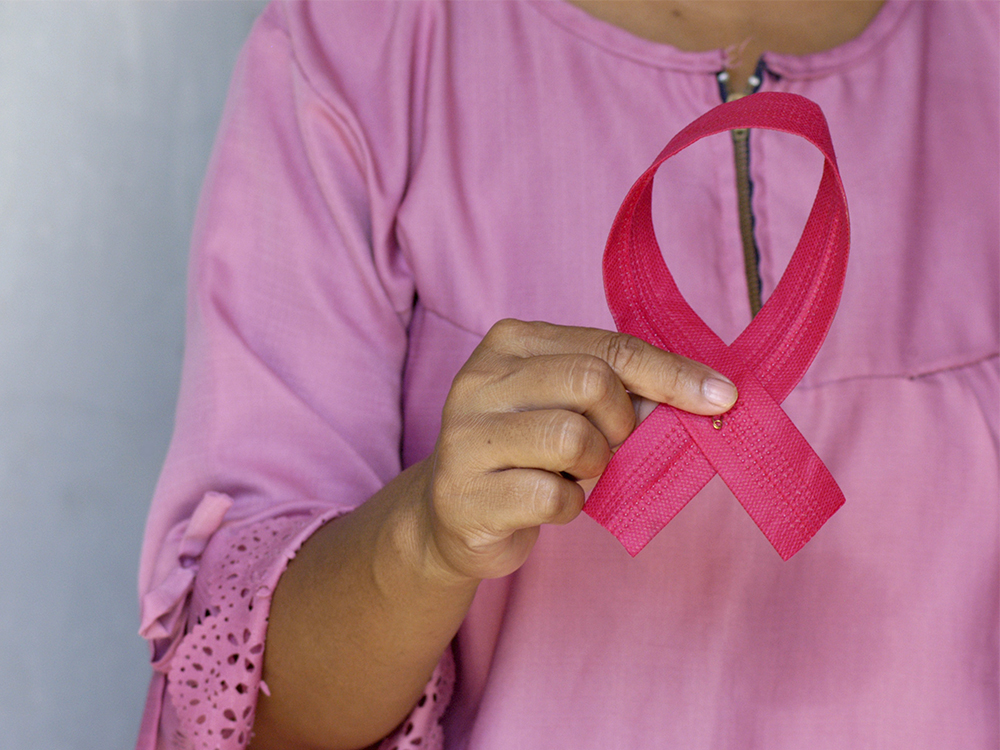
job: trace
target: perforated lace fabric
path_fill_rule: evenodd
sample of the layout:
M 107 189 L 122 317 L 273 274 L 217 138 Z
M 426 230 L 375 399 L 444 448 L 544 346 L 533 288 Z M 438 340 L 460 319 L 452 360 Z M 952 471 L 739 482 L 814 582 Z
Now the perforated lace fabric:
M 161 741 L 176 750 L 235 750 L 246 747 L 251 737 L 258 691 L 268 692 L 267 684 L 260 679 L 271 596 L 278 579 L 305 539 L 335 514 L 316 513 L 264 519 L 246 526 L 220 529 L 202 557 L 192 593 L 186 630 L 170 662 L 167 692 L 169 704 L 164 707 Z M 418 704 L 396 732 L 381 743 L 380 750 L 437 749 L 444 747 L 440 719 L 451 697 L 454 683 L 454 661 L 449 650 L 436 668 Z
M 443 750 L 444 736 L 441 724 L 443 715 L 451 699 L 455 682 L 455 666 L 452 653 L 449 648 L 443 655 L 426 687 L 422 696 L 409 716 L 392 735 L 386 738 L 380 745 L 378 750 Z

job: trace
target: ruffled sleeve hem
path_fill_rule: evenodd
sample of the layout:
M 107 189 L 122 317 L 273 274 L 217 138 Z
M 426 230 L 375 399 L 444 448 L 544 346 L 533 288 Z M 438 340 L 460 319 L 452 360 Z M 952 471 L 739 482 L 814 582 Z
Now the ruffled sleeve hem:
M 290 505 L 284 513 L 219 527 L 191 569 L 199 571 L 190 586 L 178 591 L 179 599 L 162 608 L 176 620 L 181 607 L 186 611 L 186 632 L 171 643 L 167 654 L 160 658 L 157 671 L 168 675 L 158 722 L 152 715 L 143 723 L 143 733 L 157 732 L 160 750 L 241 750 L 250 742 L 259 690 L 269 694 L 261 675 L 271 597 L 279 579 L 303 543 L 321 526 L 342 514 L 341 510 Z M 439 750 L 443 747 L 442 716 L 453 691 L 455 671 L 451 651 L 446 651 L 415 708 L 394 733 L 380 744 L 380 750 Z M 140 738 L 139 748 L 151 747 L 150 738 Z M 151 699 L 160 700 L 161 693 L 151 689 Z

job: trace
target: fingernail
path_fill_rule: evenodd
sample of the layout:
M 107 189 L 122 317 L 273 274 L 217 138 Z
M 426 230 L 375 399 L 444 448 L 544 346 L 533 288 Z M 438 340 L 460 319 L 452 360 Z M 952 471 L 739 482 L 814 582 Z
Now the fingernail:
M 737 398 L 737 391 L 734 385 L 729 381 L 713 377 L 709 377 L 704 380 L 701 387 L 702 393 L 705 399 L 714 405 L 720 407 L 729 407 L 733 405 Z

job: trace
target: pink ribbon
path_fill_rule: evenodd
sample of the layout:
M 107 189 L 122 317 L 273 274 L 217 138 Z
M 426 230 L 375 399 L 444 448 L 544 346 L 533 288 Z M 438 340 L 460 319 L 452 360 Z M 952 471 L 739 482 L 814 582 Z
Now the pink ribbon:
M 607 300 L 618 329 L 641 338 L 658 347 L 701 361 L 732 379 L 741 394 L 735 406 L 720 418 L 692 415 L 661 403 L 617 452 L 586 503 L 585 511 L 618 538 L 632 556 L 638 553 L 717 472 L 784 560 L 799 550 L 843 503 L 845 498 L 828 470 L 779 406 L 810 366 L 830 327 L 842 292 L 849 247 L 849 225 L 847 204 L 825 118 L 817 105 L 798 95 L 769 92 L 755 94 L 714 108 L 679 132 L 632 187 L 616 217 L 605 250 L 603 268 Z M 795 252 L 776 288 L 758 314 L 734 342 L 727 346 L 686 303 L 668 270 L 655 237 L 651 217 L 652 180 L 657 168 L 666 160 L 701 138 L 737 128 L 754 128 L 781 131 L 803 137 L 823 152 L 825 163 L 816 198 Z

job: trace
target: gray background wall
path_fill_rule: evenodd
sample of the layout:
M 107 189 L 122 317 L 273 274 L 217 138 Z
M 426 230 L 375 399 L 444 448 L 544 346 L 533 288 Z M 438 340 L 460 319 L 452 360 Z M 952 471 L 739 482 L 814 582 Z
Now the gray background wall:
M 183 341 L 184 282 L 188 239 L 197 197 L 235 56 L 261 6 L 257 3 L 152 3 L 0 2 L 0 749 L 127 748 L 133 745 L 149 673 L 145 645 L 138 637 L 135 573 L 146 509 L 170 436 Z

